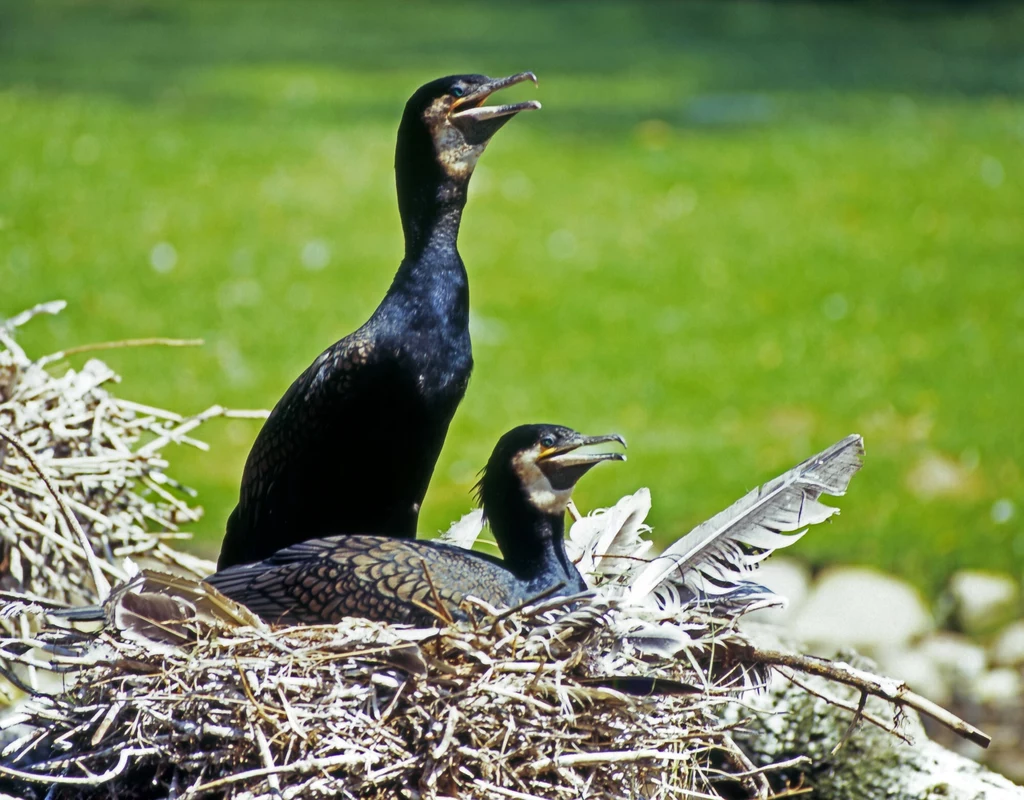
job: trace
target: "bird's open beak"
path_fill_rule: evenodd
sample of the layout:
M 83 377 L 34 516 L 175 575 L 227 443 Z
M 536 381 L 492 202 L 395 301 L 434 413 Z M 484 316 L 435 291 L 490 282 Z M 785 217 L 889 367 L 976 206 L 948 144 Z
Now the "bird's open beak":
M 538 456 L 537 465 L 545 474 L 555 489 L 569 489 L 592 467 L 604 461 L 626 461 L 626 454 L 615 452 L 581 452 L 580 448 L 607 442 L 616 442 L 626 447 L 625 439 L 616 434 L 595 436 L 582 436 L 580 439 L 547 449 Z
M 541 109 L 541 104 L 537 101 L 527 101 L 519 103 L 487 106 L 482 104 L 495 92 L 513 85 L 529 80 L 537 86 L 537 77 L 531 72 L 525 72 L 510 76 L 489 81 L 453 103 L 448 117 L 462 130 L 468 141 L 472 143 L 484 143 L 510 119 L 516 114 L 522 111 Z

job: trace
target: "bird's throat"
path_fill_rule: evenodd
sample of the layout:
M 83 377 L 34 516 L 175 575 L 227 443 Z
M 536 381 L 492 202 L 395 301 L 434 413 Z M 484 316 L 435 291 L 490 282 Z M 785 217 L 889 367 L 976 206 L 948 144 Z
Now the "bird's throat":
M 457 253 L 457 242 L 463 210 L 466 202 L 468 181 L 460 183 L 437 174 L 436 180 L 404 188 L 400 183 L 399 204 L 405 240 L 405 257 L 407 261 L 418 260 L 433 253 L 441 255 L 447 252 Z
M 559 583 L 565 584 L 565 594 L 581 590 L 581 579 L 578 572 L 569 559 L 564 546 L 564 514 L 544 514 L 522 507 L 523 516 L 512 509 L 505 509 L 497 518 L 489 517 L 493 534 L 502 552 L 503 562 L 519 579 L 528 583 L 539 593 Z

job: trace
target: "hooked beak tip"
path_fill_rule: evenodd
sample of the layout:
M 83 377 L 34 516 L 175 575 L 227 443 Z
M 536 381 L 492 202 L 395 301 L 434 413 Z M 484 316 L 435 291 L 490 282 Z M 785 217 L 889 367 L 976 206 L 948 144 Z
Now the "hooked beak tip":
M 589 436 L 584 438 L 583 446 L 588 445 L 609 442 L 617 442 L 624 448 L 628 447 L 626 441 L 620 434 L 605 434 L 607 435 Z

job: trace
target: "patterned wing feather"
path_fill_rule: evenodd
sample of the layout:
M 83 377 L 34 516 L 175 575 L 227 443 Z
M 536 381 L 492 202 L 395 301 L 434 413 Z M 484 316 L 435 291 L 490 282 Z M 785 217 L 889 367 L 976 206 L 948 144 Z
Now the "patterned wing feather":
M 233 567 L 211 576 L 207 581 L 229 597 L 241 603 L 268 622 L 315 624 L 338 622 L 345 615 L 400 623 L 433 624 L 447 615 L 455 619 L 465 616 L 460 607 L 467 596 L 475 596 L 497 606 L 507 606 L 521 601 L 519 586 L 510 573 L 478 554 L 445 544 L 355 535 L 311 540 L 288 549 L 263 562 Z

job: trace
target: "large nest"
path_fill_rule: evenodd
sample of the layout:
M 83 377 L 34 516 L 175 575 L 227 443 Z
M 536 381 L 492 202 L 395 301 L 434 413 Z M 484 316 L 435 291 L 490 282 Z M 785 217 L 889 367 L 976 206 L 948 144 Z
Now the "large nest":
M 731 692 L 708 685 L 697 666 L 678 661 L 654 670 L 618 645 L 606 609 L 591 604 L 578 609 L 496 615 L 480 609 L 476 621 L 435 631 L 411 630 L 353 619 L 339 625 L 268 630 L 260 626 L 213 622 L 189 646 L 158 649 L 123 630 L 106 630 L 87 650 L 94 665 L 80 674 L 70 690 L 51 699 L 39 697 L 10 722 L 35 722 L 5 750 L 9 774 L 27 797 L 57 787 L 47 798 L 110 797 L 481 797 L 493 798 L 684 797 L 713 795 L 724 776 L 715 766 L 740 773 L 751 769 L 732 742 L 718 711 Z M 44 642 L 66 654 L 52 661 L 80 670 L 83 648 L 75 645 L 74 634 L 51 633 Z M 660 676 L 642 681 L 640 697 L 629 675 Z
M 171 442 L 201 445 L 188 435 L 203 419 L 226 412 L 217 408 L 189 418 L 115 398 L 106 388 L 115 375 L 99 360 L 54 376 L 50 368 L 64 353 L 31 361 L 11 339 L 14 328 L 32 316 L 30 311 L 0 327 L 0 531 L 5 543 L 0 670 L 31 696 L 1 720 L 0 789 L 20 798 L 261 798 L 376 797 L 441 798 L 716 797 L 725 788 L 762 799 L 770 795 L 769 781 L 733 741 L 732 728 L 745 720 L 743 693 L 765 682 L 768 672 L 817 674 L 935 716 L 982 744 L 985 736 L 908 691 L 905 685 L 845 665 L 755 647 L 736 627 L 742 612 L 780 599 L 745 577 L 762 559 L 836 512 L 817 497 L 842 494 L 860 465 L 862 442 L 854 435 L 758 488 L 654 558 L 644 521 L 651 504 L 645 489 L 623 499 L 607 512 L 580 519 L 572 528 L 568 550 L 593 590 L 584 597 L 544 600 L 511 611 L 472 605 L 468 622 L 425 630 L 352 620 L 333 626 L 270 628 L 198 579 L 212 567 L 172 547 L 179 525 L 197 518 L 184 490 L 168 478 L 160 449 Z M 67 606 L 102 601 L 105 621 L 98 631 L 79 630 L 68 622 Z M 479 513 L 453 526 L 447 541 L 470 547 L 481 531 Z M 860 703 L 853 718 L 895 729 Z M 39 691 L 41 670 L 59 678 L 50 695 Z

